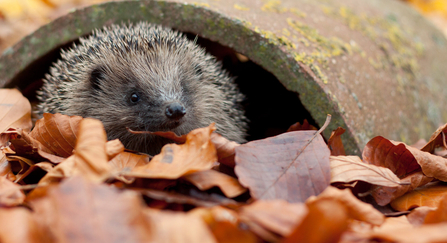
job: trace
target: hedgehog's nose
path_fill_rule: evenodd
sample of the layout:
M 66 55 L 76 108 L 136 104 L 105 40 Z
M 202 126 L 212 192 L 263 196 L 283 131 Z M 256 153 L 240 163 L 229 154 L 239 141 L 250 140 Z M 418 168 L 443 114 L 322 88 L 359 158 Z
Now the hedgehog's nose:
M 186 113 L 186 111 L 185 107 L 181 104 L 177 102 L 175 102 L 168 105 L 167 106 L 165 112 L 166 116 L 170 119 L 177 121 L 181 119 Z

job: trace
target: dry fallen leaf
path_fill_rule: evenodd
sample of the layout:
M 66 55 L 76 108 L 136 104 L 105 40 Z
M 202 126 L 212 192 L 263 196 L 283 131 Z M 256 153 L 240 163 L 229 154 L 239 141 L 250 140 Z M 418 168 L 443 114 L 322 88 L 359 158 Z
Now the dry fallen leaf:
M 274 233 L 283 236 L 289 235 L 293 230 L 295 226 L 301 222 L 306 215 L 308 211 L 305 205 L 301 203 L 289 203 L 284 200 L 258 200 L 249 205 L 241 207 L 239 215 L 240 215 L 242 221 L 246 223 L 249 221 L 253 224 L 247 224 L 249 227 L 254 224 Z
M 6 159 L 6 155 L 0 149 L 0 177 L 4 177 L 12 181 L 13 181 L 17 178 L 16 177 L 12 171 L 11 165 L 9 161 Z
M 391 187 L 384 186 L 378 185 L 373 185 L 370 190 L 371 194 L 374 198 L 378 205 L 384 206 L 388 204 L 395 199 L 398 198 L 406 193 L 411 191 L 432 181 L 434 179 L 424 175 L 422 172 L 416 172 L 411 174 L 400 180 L 400 185 Z
M 211 140 L 214 145 L 216 148 L 217 153 L 218 161 L 223 164 L 234 168 L 235 166 L 234 158 L 235 156 L 235 148 L 241 145 L 233 141 L 230 141 L 222 136 L 214 132 L 211 136 Z
M 123 144 L 121 143 L 119 139 L 115 139 L 113 140 L 107 141 L 106 146 L 106 153 L 109 161 L 111 160 L 123 152 L 124 152 L 125 149 Z
M 427 177 L 432 177 L 443 181 L 447 181 L 447 159 L 425 152 L 399 142 L 392 141 L 379 136 L 369 141 L 363 152 L 363 158 L 365 162 L 389 168 L 400 178 L 402 178 L 414 172 L 422 170 Z
M 217 162 L 216 150 L 213 144 L 210 140 L 211 134 L 215 129 L 214 123 L 208 127 L 196 129 L 188 133 L 186 143 L 181 145 L 173 144 L 168 144 L 163 147 L 161 153 L 155 156 L 147 165 L 134 168 L 132 171 L 126 174 L 128 176 L 132 176 L 146 178 L 155 178 L 176 179 L 186 174 L 204 170 L 211 169 L 214 163 Z
M 251 196 L 256 199 L 285 199 L 290 202 L 303 202 L 310 196 L 317 195 L 329 185 L 330 177 L 330 164 L 329 159 L 330 153 L 328 148 L 321 135 L 313 131 L 297 131 L 295 132 L 290 132 L 274 137 L 250 142 L 237 147 L 235 160 L 236 164 L 235 171 L 241 184 L 250 189 Z
M 54 163 L 59 163 L 64 160 L 64 158 L 53 154 L 53 152 L 48 148 L 47 148 L 38 141 L 30 136 L 20 128 L 9 128 L 8 130 L 0 134 L 3 139 L 8 141 L 11 143 L 9 147 L 10 147 L 12 153 L 6 153 L 8 157 L 12 154 L 16 156 L 20 156 L 30 160 L 34 163 L 48 160 Z
M 442 147 L 447 148 L 446 145 L 446 140 L 447 124 L 443 124 L 445 125 L 439 127 L 432 135 L 428 143 L 421 148 L 421 152 L 422 151 L 428 152 L 433 154 L 434 153 L 436 148 L 438 147 Z
M 215 243 L 217 242 L 212 233 L 200 216 L 181 212 L 177 212 L 161 211 L 153 209 L 146 209 L 144 212 L 151 224 L 150 233 L 151 231 L 151 242 L 157 242 L 188 243 L 192 242 Z
M 219 206 L 208 208 L 197 208 L 190 211 L 190 214 L 194 214 L 199 216 L 207 223 L 216 239 L 220 243 L 256 243 L 261 241 L 239 221 L 239 216 L 235 211 Z
M 38 225 L 41 221 L 33 216 L 32 211 L 27 208 L 23 207 L 16 207 L 10 208 L 4 207 L 0 207 L 0 220 L 1 224 L 0 231 L 0 240 L 2 243 L 29 242 L 53 242 L 51 238 L 46 233 L 42 231 Z
M 407 218 L 410 223 L 415 226 L 419 226 L 423 224 L 428 213 L 436 210 L 436 208 L 432 207 L 422 206 L 414 209 L 407 215 Z
M 25 198 L 25 194 L 23 193 L 18 185 L 10 181 L 4 177 L 0 177 L 0 207 L 5 206 L 9 207 L 18 205 L 23 203 L 23 202 Z
M 347 229 L 348 223 L 348 215 L 344 206 L 337 200 L 330 199 L 328 200 L 320 200 L 309 204 L 308 207 L 309 212 L 303 220 L 298 225 L 290 235 L 282 242 L 287 243 L 301 242 L 303 243 L 307 242 L 318 243 L 338 243 L 343 232 Z
M 331 151 L 331 155 L 333 156 L 346 155 L 345 151 L 341 138 L 341 136 L 346 130 L 340 127 L 339 126 L 336 130 L 332 131 L 330 138 L 328 140 L 328 146 Z
M 406 211 L 413 208 L 421 206 L 438 207 L 439 203 L 446 194 L 447 196 L 447 185 L 442 184 L 438 183 L 431 183 L 424 186 L 416 188 L 415 190 L 408 193 L 392 201 L 390 204 L 395 210 L 402 211 Z
M 287 132 L 295 131 L 308 130 L 318 130 L 317 128 L 312 125 L 310 125 L 308 121 L 305 118 L 302 125 L 298 122 L 292 125 L 288 128 Z
M 76 175 L 80 175 L 93 181 L 100 182 L 111 176 L 111 168 L 108 162 L 108 157 L 106 151 L 106 134 L 102 123 L 98 120 L 87 118 L 81 121 L 79 128 L 79 132 L 74 154 L 59 164 L 52 170 L 42 178 L 39 184 L 44 184 L 49 182 L 58 181 L 63 178 Z
M 45 196 L 30 200 L 29 203 L 34 212 L 33 217 L 39 221 L 39 228 L 56 242 L 149 242 L 151 235 L 150 224 L 142 213 L 144 209 L 142 201 L 138 194 L 131 191 L 123 191 L 104 185 L 99 185 L 81 177 L 73 177 L 65 180 L 60 184 L 49 187 Z
M 444 194 L 439 202 L 439 203 L 436 210 L 432 211 L 429 211 L 426 216 L 424 222 L 424 224 L 432 224 L 436 223 L 445 222 L 447 221 L 447 193 L 445 194 Z
M 37 121 L 35 126 L 29 135 L 32 139 L 33 138 L 38 141 L 46 148 L 47 148 L 55 155 L 66 158 L 73 154 L 73 150 L 76 144 L 77 137 L 76 136 L 78 133 L 79 125 L 83 118 L 79 116 L 70 116 L 59 114 L 53 114 L 45 113 L 42 118 Z
M 369 235 L 369 239 L 373 240 L 377 242 L 413 242 L 422 243 L 447 242 L 447 233 L 446 235 L 447 227 L 447 223 L 441 223 L 437 224 L 423 225 L 419 227 L 402 227 L 398 229 L 391 227 L 389 229 L 385 229 L 376 231 L 372 231 Z
M 383 232 L 392 232 L 396 230 L 407 229 L 411 229 L 415 227 L 410 223 L 405 215 L 397 217 L 390 217 L 386 218 L 384 223 L 378 227 L 374 228 L 373 231 L 374 233 Z
M 390 169 L 365 163 L 357 156 L 330 156 L 331 166 L 331 177 L 332 175 L 331 183 L 338 182 L 344 182 L 346 183 L 356 181 L 363 181 L 371 184 L 392 187 L 396 187 L 400 184 L 400 180 Z
M 5 131 L 9 128 L 20 128 L 27 132 L 31 130 L 32 125 L 31 116 L 31 106 L 27 98 L 24 97 L 21 92 L 16 89 L 0 89 L 0 133 Z M 0 147 L 5 141 L 0 140 Z
M 349 218 L 369 223 L 373 225 L 381 225 L 385 219 L 384 215 L 375 209 L 374 209 L 372 205 L 363 202 L 358 199 L 353 195 L 349 189 L 340 190 L 336 188 L 330 186 L 324 191 L 320 195 L 309 198 L 306 204 L 312 203 L 313 201 L 320 200 L 332 199 L 340 202 L 340 204 L 345 206 L 349 216 Z
M 223 193 L 229 198 L 233 198 L 242 194 L 248 190 L 241 185 L 240 185 L 237 179 L 225 174 L 219 172 L 214 170 L 207 170 L 205 171 L 200 171 L 188 174 L 182 177 L 184 179 L 188 181 L 197 187 L 201 190 L 207 190 L 211 188 L 216 186 L 220 188 Z

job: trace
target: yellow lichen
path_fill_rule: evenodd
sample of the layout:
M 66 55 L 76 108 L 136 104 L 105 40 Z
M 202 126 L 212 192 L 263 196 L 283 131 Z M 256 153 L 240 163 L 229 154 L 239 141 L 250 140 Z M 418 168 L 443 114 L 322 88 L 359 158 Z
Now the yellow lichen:
M 328 80 L 327 76 L 324 75 L 321 71 L 321 70 L 318 65 L 312 64 L 309 65 L 309 66 L 316 76 L 325 84 L 329 83 L 328 82 Z
M 200 7 L 209 7 L 211 6 L 207 3 L 193 2 L 192 5 Z
M 247 7 L 243 6 L 239 4 L 234 4 L 234 6 L 233 7 L 238 10 L 244 11 L 248 11 L 251 10 Z
M 323 6 L 322 9 L 324 13 L 343 19 L 350 29 L 359 31 L 372 40 L 377 44 L 383 52 L 385 58 L 379 60 L 377 57 L 377 61 L 370 57 L 368 59 L 371 65 L 375 68 L 384 68 L 390 64 L 407 72 L 413 75 L 418 69 L 418 56 L 423 55 L 424 51 L 424 47 L 422 43 L 417 41 L 417 38 L 414 38 L 412 33 L 399 24 L 396 19 L 392 18 L 374 17 L 370 17 L 364 13 L 360 14 L 355 13 L 346 7 L 340 7 L 337 11 L 327 6 Z M 384 63 L 377 63 L 379 62 L 386 62 Z
M 289 11 L 290 12 L 294 14 L 299 17 L 306 17 L 306 13 L 303 12 L 295 8 L 290 8 Z
M 261 8 L 262 11 L 272 12 L 281 13 L 287 12 L 287 9 L 283 7 L 281 7 L 281 1 L 279 0 L 268 0 Z

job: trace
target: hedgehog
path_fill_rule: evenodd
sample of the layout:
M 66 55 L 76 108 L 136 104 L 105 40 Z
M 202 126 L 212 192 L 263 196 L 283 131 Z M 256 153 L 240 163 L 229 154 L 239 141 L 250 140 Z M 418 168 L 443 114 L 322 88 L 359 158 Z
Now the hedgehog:
M 217 132 L 228 139 L 240 143 L 245 142 L 248 121 L 241 105 L 244 95 L 239 91 L 235 82 L 219 61 L 180 32 L 158 25 L 145 22 L 141 22 L 134 25 L 130 24 L 113 25 L 95 30 L 89 37 L 79 39 L 79 44 L 74 44 L 70 49 L 61 51 L 61 58 L 51 65 L 49 72 L 45 76 L 42 88 L 38 93 L 39 104 L 36 112 L 38 117 L 42 117 L 44 113 L 58 113 L 99 119 L 103 123 L 109 140 L 119 139 L 127 149 L 133 150 L 153 155 L 158 153 L 165 144 L 173 141 L 152 134 L 133 134 L 128 129 L 136 131 L 171 131 L 178 135 L 186 134 L 192 130 L 215 123 Z

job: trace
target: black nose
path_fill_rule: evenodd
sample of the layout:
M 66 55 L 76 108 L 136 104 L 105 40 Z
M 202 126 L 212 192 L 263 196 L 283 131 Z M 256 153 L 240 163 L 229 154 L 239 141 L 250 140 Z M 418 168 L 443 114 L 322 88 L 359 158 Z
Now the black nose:
M 169 104 L 166 108 L 166 109 L 165 113 L 168 118 L 174 120 L 179 120 L 186 114 L 186 110 L 184 106 L 181 104 L 177 102 L 176 102 Z

